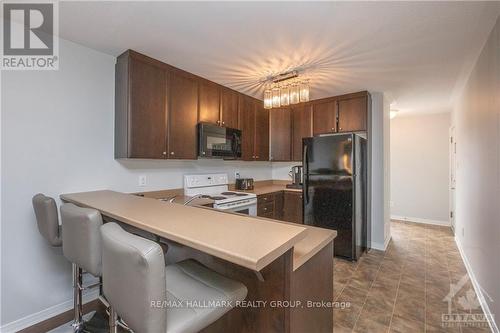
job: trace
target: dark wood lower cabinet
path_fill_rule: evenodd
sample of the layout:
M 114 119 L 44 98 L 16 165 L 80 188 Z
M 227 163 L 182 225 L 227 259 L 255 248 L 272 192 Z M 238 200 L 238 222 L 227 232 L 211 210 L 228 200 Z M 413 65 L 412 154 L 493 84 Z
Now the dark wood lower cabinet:
M 284 201 L 284 192 L 276 192 L 274 196 L 274 209 L 275 207 L 274 215 L 274 219 L 278 220 L 282 220 L 283 219 Z
M 284 194 L 283 220 L 289 222 L 298 223 L 303 224 L 303 212 L 302 193 L 300 192 L 285 191 Z
M 308 302 L 316 302 L 313 304 L 333 303 L 333 285 L 334 263 L 332 259 L 333 255 L 333 242 L 327 245 L 300 267 L 294 271 L 293 262 L 293 249 L 286 252 L 260 271 L 258 276 L 255 272 L 174 242 L 163 240 L 169 245 L 169 250 L 166 255 L 167 264 L 176 262 L 191 258 L 198 261 L 210 269 L 222 275 L 243 283 L 248 289 L 245 306 L 240 306 L 231 310 L 212 324 L 200 331 L 200 333 L 231 332 L 252 333 L 256 332 L 277 333 L 285 332 L 294 333 L 314 332 L 323 333 L 331 333 L 333 329 L 333 310 L 331 306 L 308 306 Z M 303 305 L 294 307 L 286 306 L 287 300 L 292 302 Z M 284 306 L 277 306 L 277 301 L 285 301 Z
M 264 194 L 258 196 L 257 211 L 257 215 L 261 217 L 271 218 L 273 219 L 302 224 L 303 223 L 302 208 L 302 192 L 282 191 Z

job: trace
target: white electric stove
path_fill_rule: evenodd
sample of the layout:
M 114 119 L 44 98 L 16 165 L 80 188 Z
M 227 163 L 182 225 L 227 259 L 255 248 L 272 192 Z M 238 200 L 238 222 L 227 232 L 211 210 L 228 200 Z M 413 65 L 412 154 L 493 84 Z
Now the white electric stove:
M 213 208 L 221 210 L 230 211 L 256 216 L 257 214 L 257 198 L 256 194 L 244 192 L 229 191 L 228 184 L 228 178 L 227 174 L 221 173 L 209 174 L 187 175 L 184 176 L 184 195 L 194 197 L 205 197 L 214 201 Z

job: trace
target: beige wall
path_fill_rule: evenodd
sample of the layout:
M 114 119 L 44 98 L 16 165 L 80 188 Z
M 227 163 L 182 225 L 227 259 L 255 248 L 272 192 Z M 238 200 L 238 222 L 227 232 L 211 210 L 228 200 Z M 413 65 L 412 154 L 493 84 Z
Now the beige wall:
M 457 147 L 456 200 L 456 239 L 465 257 L 479 288 L 483 293 L 488 308 L 494 314 L 497 326 L 500 322 L 500 266 L 499 262 L 500 252 L 500 18 L 499 18 L 484 47 L 453 112 L 453 123 L 455 128 Z
M 396 218 L 405 218 L 416 221 L 445 224 L 449 223 L 449 197 L 448 192 L 449 156 L 448 141 L 450 122 L 450 112 L 445 113 L 404 116 L 394 118 L 391 122 L 390 131 L 391 151 L 391 217 Z

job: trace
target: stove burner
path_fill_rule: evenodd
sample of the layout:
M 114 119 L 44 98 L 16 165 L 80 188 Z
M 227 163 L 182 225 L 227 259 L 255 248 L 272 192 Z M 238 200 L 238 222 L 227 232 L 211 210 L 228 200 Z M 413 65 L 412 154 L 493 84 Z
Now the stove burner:
M 209 198 L 213 200 L 223 200 L 227 198 L 223 196 L 222 196 L 210 196 Z
M 239 197 L 243 196 L 247 196 L 249 194 L 245 193 L 229 192 L 222 192 L 221 195 L 234 196 L 239 196 Z

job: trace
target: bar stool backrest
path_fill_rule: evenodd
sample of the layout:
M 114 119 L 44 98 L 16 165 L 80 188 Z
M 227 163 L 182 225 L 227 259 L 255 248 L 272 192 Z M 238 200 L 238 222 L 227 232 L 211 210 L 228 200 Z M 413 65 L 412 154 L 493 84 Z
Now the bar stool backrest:
M 167 313 L 166 304 L 166 287 L 164 255 L 162 249 L 157 243 L 129 233 L 123 230 L 118 224 L 111 222 L 103 225 L 101 229 L 103 245 L 103 292 L 110 305 L 114 310 L 134 332 L 151 333 L 166 332 L 166 317 Z
M 56 203 L 54 199 L 43 194 L 39 193 L 32 197 L 32 203 L 34 210 L 36 218 L 38 229 L 41 235 L 49 242 L 51 246 L 58 247 L 62 246 L 62 241 L 60 233 L 59 222 L 57 207 Z
M 99 211 L 92 209 L 79 207 L 70 203 L 68 203 L 61 206 L 62 231 L 63 243 L 63 254 L 67 259 L 89 273 L 97 277 L 101 276 L 102 264 L 102 256 L 100 227 L 103 225 L 102 217 Z

